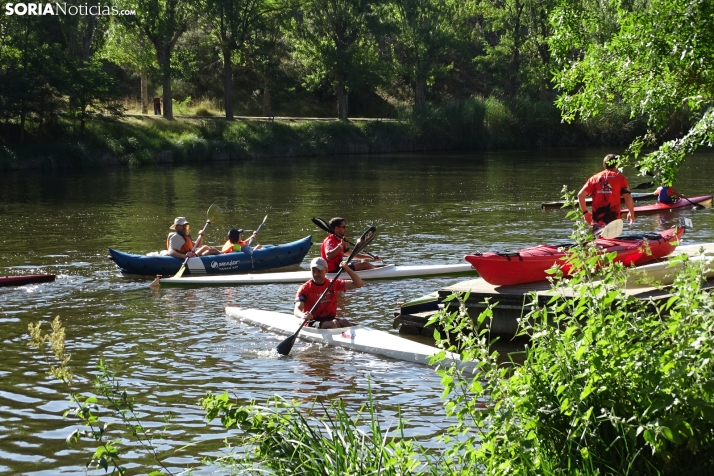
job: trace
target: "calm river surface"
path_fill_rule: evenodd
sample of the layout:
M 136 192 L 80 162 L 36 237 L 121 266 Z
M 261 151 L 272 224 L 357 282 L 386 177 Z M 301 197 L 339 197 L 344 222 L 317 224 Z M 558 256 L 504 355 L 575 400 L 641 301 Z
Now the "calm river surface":
M 197 402 L 207 392 L 230 392 L 246 403 L 253 399 L 262 402 L 274 394 L 307 402 L 317 397 L 344 399 L 353 409 L 365 402 L 369 377 L 382 421 L 392 422 L 399 406 L 409 422 L 407 434 L 428 440 L 446 426 L 438 376 L 428 367 L 298 341 L 289 357 L 280 359 L 272 350 L 283 337 L 228 319 L 223 308 L 229 304 L 291 313 L 296 284 L 218 288 L 149 290 L 150 279 L 122 277 L 108 256 L 107 247 L 140 254 L 162 248 L 174 216 L 187 216 L 197 237 L 209 205 L 216 202 L 225 212 L 207 233 L 209 243 L 219 245 L 230 227 L 253 229 L 269 214 L 259 242 L 277 244 L 310 235 L 318 245 L 325 235 L 310 222 L 310 217 L 346 216 L 350 235 L 355 238 L 370 224 L 379 230 L 369 250 L 397 264 L 459 263 L 468 251 L 513 248 L 567 239 L 571 225 L 562 211 L 540 212 L 540 202 L 557 199 L 563 183 L 576 191 L 589 175 L 600 170 L 605 150 L 555 150 L 468 154 L 403 155 L 254 160 L 231 164 L 81 171 L 41 171 L 5 174 L 0 185 L 0 223 L 3 231 L 0 275 L 57 273 L 57 282 L 0 290 L 0 474 L 82 474 L 91 454 L 87 443 L 68 448 L 64 440 L 76 426 L 74 419 L 61 417 L 69 402 L 64 388 L 46 375 L 46 365 L 28 345 L 27 324 L 60 316 L 67 330 L 67 345 L 79 392 L 89 392 L 99 359 L 103 359 L 137 401 L 144 423 L 162 431 L 164 413 L 175 414 L 166 433 L 156 433 L 155 440 L 175 474 L 193 466 L 200 475 L 216 470 L 202 465 L 200 458 L 216 454 L 226 433 L 215 423 L 208 424 Z M 389 332 L 397 301 L 414 298 L 460 280 L 451 278 L 373 282 L 344 296 L 340 306 L 349 319 Z M 631 231 L 649 231 L 673 226 L 678 215 L 694 219 L 694 229 L 687 232 L 685 243 L 714 242 L 714 213 L 688 210 L 670 215 L 639 217 Z M 689 159 L 675 186 L 688 195 L 712 194 L 712 153 Z M 124 446 L 122 453 L 131 473 L 149 473 L 152 462 Z M 648 181 L 627 170 L 631 186 Z M 315 245 L 301 267 L 320 252 Z M 190 442 L 195 446 L 173 453 Z

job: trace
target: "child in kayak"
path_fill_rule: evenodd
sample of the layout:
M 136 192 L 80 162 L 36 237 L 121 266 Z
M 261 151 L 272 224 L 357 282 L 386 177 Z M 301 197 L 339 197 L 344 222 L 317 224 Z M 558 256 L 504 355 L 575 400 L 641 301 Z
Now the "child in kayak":
M 657 197 L 657 201 L 660 203 L 671 204 L 677 202 L 680 198 L 680 193 L 673 187 L 664 185 L 664 182 L 656 190 L 653 194 Z

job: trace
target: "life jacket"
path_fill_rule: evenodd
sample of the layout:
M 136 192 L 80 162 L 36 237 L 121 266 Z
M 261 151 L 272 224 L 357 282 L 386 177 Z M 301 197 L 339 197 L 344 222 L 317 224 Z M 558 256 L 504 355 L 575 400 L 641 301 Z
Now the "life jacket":
M 222 253 L 230 253 L 234 251 L 235 251 L 236 244 L 239 248 L 248 244 L 248 243 L 249 242 L 240 240 L 236 243 L 232 243 L 229 239 L 225 243 L 222 248 Z
M 665 203 L 670 204 L 674 202 L 672 198 L 668 193 L 669 187 L 663 186 L 660 189 L 657 201 L 661 203 Z
M 181 235 L 185 241 L 181 248 L 177 251 L 184 254 L 192 250 L 193 248 L 193 243 L 191 237 L 188 235 Z M 168 235 L 166 244 L 167 250 L 171 250 L 170 242 L 172 237 L 178 233 L 174 232 Z

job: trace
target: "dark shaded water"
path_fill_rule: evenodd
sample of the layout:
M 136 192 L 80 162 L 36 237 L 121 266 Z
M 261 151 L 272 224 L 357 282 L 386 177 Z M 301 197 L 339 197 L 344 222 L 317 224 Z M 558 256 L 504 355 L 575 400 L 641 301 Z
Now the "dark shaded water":
M 145 425 L 155 428 L 158 450 L 171 455 L 167 464 L 176 472 L 201 465 L 201 457 L 216 453 L 226 435 L 217 424 L 207 424 L 197 402 L 208 391 L 234 393 L 241 401 L 264 400 L 274 394 L 305 401 L 343 397 L 352 408 L 365 402 L 369 377 L 382 420 L 392 422 L 399 406 L 409 421 L 408 434 L 427 440 L 447 425 L 441 405 L 439 378 L 431 368 L 299 341 L 288 358 L 279 358 L 272 350 L 282 337 L 228 319 L 223 310 L 227 304 L 290 312 L 296 284 L 150 291 L 147 279 L 121 277 L 108 257 L 107 247 L 138 253 L 161 249 L 174 217 L 183 214 L 192 222 L 195 237 L 211 202 L 220 205 L 225 212 L 208 232 L 209 242 L 218 245 L 229 228 L 254 228 L 269 214 L 261 235 L 262 243 L 283 243 L 311 234 L 316 244 L 325 237 L 309 217 L 345 216 L 353 237 L 372 224 L 379 232 L 369 251 L 400 264 L 458 263 L 467 252 L 518 247 L 566 239 L 570 225 L 562 211 L 540 212 L 539 203 L 557 199 L 563 183 L 577 190 L 589 175 L 599 170 L 605 150 L 550 150 L 461 155 L 404 155 L 260 160 L 198 167 L 19 173 L 5 175 L 0 186 L 0 222 L 4 231 L 0 274 L 57 273 L 57 282 L 0 290 L 0 473 L 41 475 L 82 473 L 91 455 L 88 443 L 68 448 L 64 440 L 77 424 L 61 415 L 68 406 L 67 390 L 46 375 L 46 365 L 28 344 L 27 324 L 60 316 L 67 329 L 67 346 L 79 391 L 88 393 L 99 359 L 104 359 L 138 403 Z M 389 332 L 396 301 L 413 298 L 458 281 L 452 277 L 371 283 L 345 296 L 340 306 L 349 319 Z M 638 218 L 632 230 L 645 231 L 673 226 L 678 216 L 691 216 L 696 227 L 687 233 L 686 243 L 714 242 L 714 216 L 710 210 Z M 711 153 L 690 160 L 676 185 L 680 191 L 694 195 L 712 193 Z M 137 456 L 131 445 L 121 451 L 132 472 L 149 472 L 150 460 Z M 162 417 L 170 411 L 175 415 L 165 433 Z M 648 181 L 629 173 L 631 185 Z M 320 254 L 315 245 L 307 258 Z M 195 446 L 173 453 L 190 442 Z

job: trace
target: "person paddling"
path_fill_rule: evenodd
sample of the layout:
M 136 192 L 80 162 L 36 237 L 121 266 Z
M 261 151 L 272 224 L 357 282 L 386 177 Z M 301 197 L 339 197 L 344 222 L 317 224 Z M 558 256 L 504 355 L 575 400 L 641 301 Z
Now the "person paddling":
M 221 254 L 220 251 L 207 245 L 201 246 L 203 238 L 203 230 L 200 230 L 195 251 L 191 251 L 194 246 L 190 233 L 190 228 L 189 223 L 185 217 L 176 217 L 173 224 L 169 228 L 174 231 L 168 234 L 166 244 L 169 256 L 180 259 L 185 259 L 189 257 Z
M 332 281 L 326 277 L 328 265 L 326 260 L 321 257 L 316 257 L 311 262 L 312 279 L 301 285 L 296 294 L 294 310 L 295 317 L 307 321 L 305 325 L 320 329 L 329 329 L 353 326 L 348 320 L 336 318 L 337 311 L 338 297 L 337 293 L 359 288 L 364 284 L 362 280 L 349 266 L 345 261 L 339 265 L 350 277 L 351 281 L 337 279 L 315 310 L 311 315 L 309 310 L 313 308 L 319 298 Z
M 670 204 L 674 203 L 680 199 L 678 198 L 682 195 L 673 187 L 667 186 L 663 183 L 652 193 L 657 197 L 657 201 L 660 203 Z
M 336 217 L 330 220 L 328 226 L 335 234 L 330 234 L 326 237 L 321 246 L 321 257 L 328 263 L 328 272 L 333 273 L 337 272 L 339 266 L 349 248 L 346 239 L 338 237 L 335 233 L 344 237 L 346 232 L 346 223 L 344 218 Z M 371 263 L 364 261 L 352 262 L 348 266 L 354 271 L 376 268 Z M 354 258 L 365 260 L 371 259 L 371 257 L 365 254 L 357 254 Z
M 236 252 L 241 251 L 242 246 L 248 246 L 252 239 L 254 239 L 257 235 L 257 231 L 254 231 L 250 238 L 245 241 L 241 240 L 241 235 L 244 229 L 231 229 L 227 235 L 227 240 L 223 246 L 221 252 L 226 253 Z M 258 245 L 252 249 L 254 250 L 258 250 L 262 248 L 262 245 Z
M 635 221 L 634 203 L 626 177 L 617 171 L 617 161 L 618 157 L 614 154 L 607 154 L 603 160 L 604 170 L 590 177 L 578 194 L 578 200 L 586 222 L 594 227 L 594 232 L 620 218 L 620 202 L 623 197 L 628 211 L 627 219 L 631 223 Z M 592 195 L 592 213 L 588 211 L 586 201 L 588 195 Z

